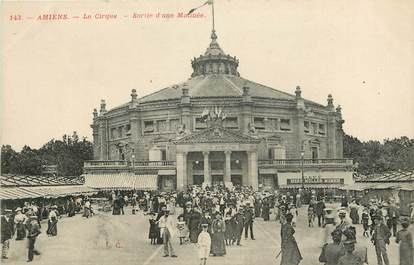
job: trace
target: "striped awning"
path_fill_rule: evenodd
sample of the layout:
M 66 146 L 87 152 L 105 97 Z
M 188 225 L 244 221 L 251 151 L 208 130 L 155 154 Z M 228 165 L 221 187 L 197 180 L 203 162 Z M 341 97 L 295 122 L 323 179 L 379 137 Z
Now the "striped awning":
M 92 188 L 110 190 L 133 190 L 131 189 L 140 190 L 157 190 L 158 184 L 158 175 L 137 175 L 133 173 L 103 173 L 101 174 L 85 174 L 85 185 Z
M 324 189 L 337 189 L 343 186 L 344 185 L 338 184 L 331 184 L 328 183 L 324 184 L 305 184 L 304 186 L 305 188 Z M 290 184 L 286 185 L 279 185 L 279 188 L 282 189 L 298 189 L 302 187 L 302 185 L 298 184 Z
M 96 193 L 94 189 L 81 185 L 75 185 L 71 186 L 47 186 L 25 187 L 10 187 L 8 188 L 4 187 L 0 188 L 0 199 L 3 200 L 25 199 L 32 198 L 53 198 L 69 196 L 74 195 L 82 195 L 80 194 L 86 195 L 86 194 L 90 195 Z

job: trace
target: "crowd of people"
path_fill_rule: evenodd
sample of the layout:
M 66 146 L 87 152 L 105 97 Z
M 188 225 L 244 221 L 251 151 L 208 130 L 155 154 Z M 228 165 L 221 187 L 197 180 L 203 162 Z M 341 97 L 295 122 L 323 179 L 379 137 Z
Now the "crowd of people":
M 244 240 L 255 240 L 254 225 L 257 217 L 265 222 L 272 221 L 280 222 L 281 249 L 278 255 L 281 265 L 299 264 L 303 258 L 295 238 L 295 229 L 297 222 L 299 208 L 307 207 L 307 221 L 309 229 L 317 226 L 323 228 L 324 234 L 319 261 L 325 264 L 368 264 L 367 249 L 356 242 L 357 225 L 363 224 L 363 236 L 371 239 L 377 258 L 377 264 L 391 265 L 387 253 L 387 247 L 393 236 L 400 247 L 400 265 L 413 265 L 412 233 L 407 229 L 411 220 L 399 216 L 398 205 L 392 200 L 387 201 L 371 200 L 363 205 L 357 200 L 342 196 L 340 209 L 329 208 L 324 196 L 313 191 L 281 192 L 258 192 L 247 186 L 237 186 L 230 188 L 222 186 L 205 187 L 191 186 L 186 191 L 154 192 L 137 191 L 121 192 L 109 191 L 104 194 L 110 206 L 113 215 L 124 215 L 127 206 L 131 206 L 132 214 L 141 211 L 149 218 L 149 239 L 151 244 L 164 244 L 164 257 L 177 257 L 174 247 L 174 238 L 178 238 L 180 244 L 196 244 L 201 265 L 205 265 L 209 256 L 223 256 L 227 254 L 226 248 L 230 246 L 241 246 Z M 1 228 L 2 257 L 6 260 L 11 238 L 16 234 L 16 240 L 28 239 L 28 261 L 33 261 L 33 255 L 41 254 L 35 248 L 36 237 L 40 234 L 41 221 L 46 218 L 48 227 L 46 231 L 48 236 L 57 236 L 58 219 L 63 215 L 72 216 L 81 211 L 86 219 L 94 215 L 91 202 L 86 196 L 76 198 L 68 198 L 65 203 L 38 206 L 34 203 L 24 203 L 23 207 L 17 207 L 14 211 L 5 209 L 2 217 Z M 402 226 L 401 230 L 397 231 L 398 224 Z
M 20 208 L 20 206 L 14 209 L 2 209 L 1 229 L 2 259 L 8 259 L 8 255 L 11 241 L 15 236 L 15 241 L 19 241 L 27 239 L 28 251 L 28 262 L 33 261 L 34 255 L 40 255 L 40 252 L 35 249 L 36 238 L 41 234 L 41 228 L 43 220 L 47 221 L 47 226 L 46 233 L 48 237 L 54 237 L 58 235 L 58 222 L 62 215 L 67 215 L 67 217 L 74 217 L 76 212 L 81 212 L 82 208 L 85 217 L 88 217 L 87 208 L 91 209 L 89 197 L 70 197 L 66 199 L 66 202 L 60 199 L 55 201 L 41 202 L 37 202 L 33 201 L 29 202 L 24 202 Z M 59 202 L 59 206 L 55 203 Z

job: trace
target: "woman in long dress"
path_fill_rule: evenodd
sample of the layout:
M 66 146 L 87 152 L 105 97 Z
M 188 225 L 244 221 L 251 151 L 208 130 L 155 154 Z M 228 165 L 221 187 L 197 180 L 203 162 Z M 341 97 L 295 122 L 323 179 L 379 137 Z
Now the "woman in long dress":
M 225 235 L 225 223 L 223 219 L 222 218 L 221 214 L 217 214 L 215 219 L 213 220 L 212 227 L 212 234 L 211 253 L 215 256 L 222 256 L 226 254 Z
M 295 239 L 294 236 L 295 231 L 291 224 L 293 217 L 289 212 L 286 216 L 286 223 L 282 224 L 281 231 L 281 261 L 280 265 L 295 265 L 299 264 L 302 259 L 302 257 Z
M 402 220 L 401 224 L 403 228 L 397 234 L 396 242 L 400 245 L 399 249 L 400 257 L 400 265 L 413 265 L 413 240 L 411 232 L 406 229 L 409 227 L 410 221 L 408 218 Z
M 202 217 L 200 212 L 199 212 L 198 208 L 193 208 L 190 213 L 188 224 L 189 234 L 190 239 L 191 243 L 197 243 L 198 236 L 200 232 L 200 226 Z
M 22 212 L 22 210 L 19 206 L 16 210 L 17 213 L 14 218 L 14 222 L 16 226 L 16 234 L 17 232 L 16 240 L 23 240 L 26 236 L 26 230 L 25 225 L 27 218 Z

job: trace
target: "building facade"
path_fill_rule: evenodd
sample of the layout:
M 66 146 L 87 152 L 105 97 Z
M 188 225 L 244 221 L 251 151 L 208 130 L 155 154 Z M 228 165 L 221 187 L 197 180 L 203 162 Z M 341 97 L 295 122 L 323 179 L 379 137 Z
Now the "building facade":
M 210 43 L 205 53 L 191 61 L 193 72 L 187 81 L 167 87 L 149 95 L 139 98 L 135 89 L 131 92 L 131 101 L 107 111 L 105 100 L 101 101 L 100 111 L 94 110 L 92 127 L 93 131 L 94 161 L 86 161 L 84 171 L 88 174 L 113 173 L 126 171 L 138 174 L 156 174 L 159 178 L 161 189 L 183 189 L 188 185 L 197 184 L 204 185 L 221 184 L 230 185 L 234 184 L 250 185 L 257 189 L 265 186 L 285 188 L 307 185 L 344 185 L 352 182 L 352 160 L 343 158 L 343 122 L 340 106 L 334 107 L 332 95 L 328 95 L 326 105 L 319 104 L 303 98 L 299 85 L 291 94 L 271 88 L 243 78 L 238 71 L 239 62 L 237 58 L 224 53 L 217 41 L 217 35 L 213 29 Z

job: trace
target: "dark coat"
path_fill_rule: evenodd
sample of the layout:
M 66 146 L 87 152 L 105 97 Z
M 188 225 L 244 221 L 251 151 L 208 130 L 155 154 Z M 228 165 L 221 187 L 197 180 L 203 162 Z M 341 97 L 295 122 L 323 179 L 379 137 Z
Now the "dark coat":
M 316 215 L 321 216 L 319 215 L 323 215 L 323 212 L 326 207 L 324 202 L 322 201 L 318 201 L 316 204 L 315 211 Z
M 10 217 L 8 221 L 6 219 L 3 215 L 1 218 L 1 243 L 2 243 L 6 240 L 11 239 L 14 233 L 14 222 L 11 217 Z
M 282 225 L 281 230 L 281 251 L 282 249 L 281 265 L 296 265 L 300 263 L 300 262 L 303 258 L 302 257 L 296 241 L 293 235 L 294 235 L 295 231 L 291 224 L 287 223 Z

